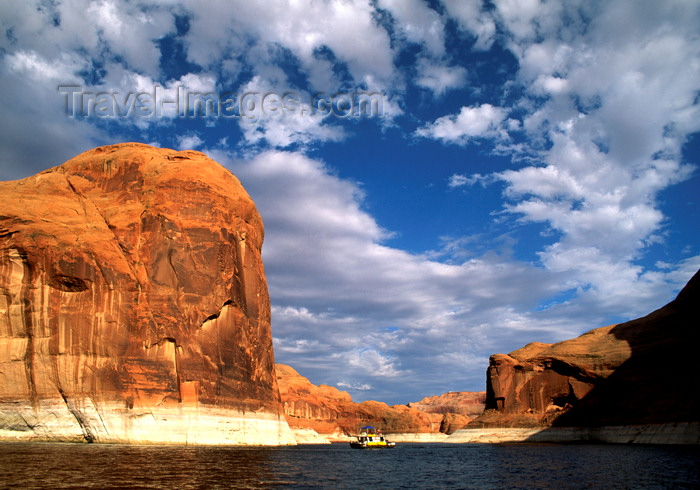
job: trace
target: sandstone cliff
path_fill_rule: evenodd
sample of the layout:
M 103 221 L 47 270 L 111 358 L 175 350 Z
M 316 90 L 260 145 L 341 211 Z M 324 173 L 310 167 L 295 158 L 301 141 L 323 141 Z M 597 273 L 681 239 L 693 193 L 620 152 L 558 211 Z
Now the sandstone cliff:
M 439 395 L 429 396 L 424 398 L 417 402 L 408 403 L 408 406 L 424 412 L 445 414 L 447 413 L 458 414 L 473 418 L 482 414 L 485 408 L 486 392 L 450 392 Z
M 397 433 L 425 435 L 414 440 L 433 440 L 426 436 L 450 433 L 468 423 L 470 418 L 460 412 L 458 407 L 453 414 L 447 410 L 445 404 L 450 399 L 466 402 L 468 397 L 432 397 L 443 402 L 442 411 L 432 412 L 415 408 L 413 404 L 389 406 L 385 403 L 376 401 L 354 402 L 348 393 L 327 385 L 316 386 L 289 366 L 277 364 L 276 369 L 280 393 L 289 425 L 297 431 L 312 430 L 327 437 L 331 440 L 345 440 L 347 435 L 356 433 L 359 427 L 366 425 L 376 426 L 386 433 L 395 435 L 393 440 L 397 440 Z
M 261 256 L 263 225 L 254 204 L 237 179 L 223 167 L 198 152 L 161 149 L 130 143 L 96 148 L 30 178 L 0 184 L 0 439 L 211 444 L 282 444 L 294 442 L 282 412 L 275 376 L 271 337 L 269 300 Z
M 507 355 L 497 354 L 491 357 L 487 373 L 487 388 L 486 413 L 471 423 L 469 427 L 574 427 L 667 426 L 671 432 L 695 430 L 700 419 L 700 379 L 696 374 L 700 319 L 700 273 L 697 273 L 674 301 L 643 318 L 590 331 L 577 338 L 554 344 L 532 343 Z M 690 440 L 686 437 L 672 440 Z
M 482 414 L 485 407 L 486 392 L 449 392 L 444 394 L 425 397 L 418 402 L 414 402 L 407 404 L 410 408 L 418 410 L 425 413 L 434 414 L 441 414 L 442 418 L 439 431 L 445 434 L 451 434 L 469 424 L 472 419 Z

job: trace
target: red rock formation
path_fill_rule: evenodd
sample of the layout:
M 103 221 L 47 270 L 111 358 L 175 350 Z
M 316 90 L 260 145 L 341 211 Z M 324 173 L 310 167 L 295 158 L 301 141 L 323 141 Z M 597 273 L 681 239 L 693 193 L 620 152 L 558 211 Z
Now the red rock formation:
M 277 379 L 285 414 L 289 417 L 314 420 L 336 420 L 342 415 L 344 405 L 353 403 L 350 394 L 328 385 L 314 385 L 290 366 L 280 364 L 276 364 Z
M 0 438 L 62 440 L 215 443 L 285 443 L 293 441 L 284 421 L 274 371 L 269 302 L 261 255 L 263 224 L 253 203 L 236 177 L 200 152 L 166 150 L 132 143 L 97 148 L 32 177 L 0 185 Z
M 426 397 L 417 402 L 407 404 L 411 407 L 427 413 L 435 413 L 444 414 L 448 413 L 465 415 L 472 418 L 482 414 L 485 408 L 486 392 L 450 392 L 439 395 Z
M 439 395 L 426 397 L 417 402 L 408 403 L 408 406 L 425 413 L 436 414 L 442 415 L 439 432 L 446 434 L 450 434 L 470 423 L 473 418 L 482 414 L 485 407 L 486 392 L 450 392 Z
M 296 429 L 313 429 L 320 434 L 355 434 L 357 429 L 365 425 L 373 425 L 388 433 L 414 433 L 421 434 L 440 433 L 442 427 L 444 433 L 451 432 L 467 423 L 470 418 L 459 415 L 452 415 L 446 420 L 447 415 L 442 413 L 431 413 L 419 410 L 411 406 L 399 405 L 389 406 L 385 403 L 374 401 L 354 403 L 348 393 L 326 385 L 316 386 L 289 366 L 277 364 L 276 368 L 281 396 L 289 425 Z
M 621 324 L 595 329 L 577 338 L 554 344 L 533 343 L 508 355 L 498 354 L 491 357 L 487 375 L 487 411 L 469 427 L 486 426 L 514 427 L 555 425 L 571 427 L 658 424 L 700 421 L 700 378 L 695 375 L 700 313 L 700 273 L 697 273 L 673 302 L 642 318 Z
M 448 412 L 443 414 L 442 419 L 440 426 L 440 432 L 448 435 L 452 434 L 456 431 L 465 427 L 471 422 L 472 418 L 466 415 Z

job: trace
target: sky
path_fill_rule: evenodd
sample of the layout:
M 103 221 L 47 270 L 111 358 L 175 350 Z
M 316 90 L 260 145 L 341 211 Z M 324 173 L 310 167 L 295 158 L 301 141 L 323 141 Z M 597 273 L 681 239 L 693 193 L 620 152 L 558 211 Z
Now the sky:
M 162 147 L 200 150 L 232 171 L 254 199 L 265 224 L 264 262 L 270 295 L 276 361 L 291 365 L 315 384 L 329 384 L 350 392 L 354 399 L 406 403 L 447 391 L 484 391 L 489 355 L 514 351 L 532 341 L 559 342 L 598 327 L 642 316 L 669 302 L 700 267 L 700 3 L 695 0 L 636 1 L 632 0 L 292 0 L 226 1 L 31 0 L 0 3 L 0 180 L 21 179 L 97 146 L 134 140 Z

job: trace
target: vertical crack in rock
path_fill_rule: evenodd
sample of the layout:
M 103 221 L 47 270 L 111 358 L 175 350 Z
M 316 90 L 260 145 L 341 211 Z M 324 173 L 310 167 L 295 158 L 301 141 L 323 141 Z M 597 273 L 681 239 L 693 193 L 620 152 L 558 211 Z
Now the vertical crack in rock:
M 113 237 L 116 244 L 138 287 L 142 289 L 137 272 L 133 266 L 133 261 L 129 256 L 128 249 L 124 246 L 107 219 L 102 213 L 97 205 L 90 199 L 77 190 L 67 175 L 62 175 L 71 190 L 77 197 L 79 202 L 83 208 L 83 212 L 86 217 L 90 215 L 88 211 L 87 203 L 91 204 L 91 209 L 99 216 L 102 222 Z M 114 288 L 113 279 L 111 275 L 105 274 L 105 270 L 95 259 L 95 263 L 103 277 L 107 285 L 112 289 Z
M 99 419 L 103 429 L 106 435 L 109 435 L 109 430 L 101 413 L 100 407 L 99 406 L 92 394 L 89 394 L 88 396 L 93 405 L 96 414 Z
M 27 343 L 24 358 L 25 370 L 30 401 L 35 412 L 38 412 L 39 403 L 34 368 L 35 355 L 34 332 L 32 310 L 32 305 L 29 297 L 29 293 L 32 274 L 32 269 L 27 259 L 26 253 L 21 252 L 17 251 L 23 270 L 19 295 L 19 300 L 22 305 L 22 320 L 24 324 Z
M 165 337 L 160 340 L 144 347 L 148 349 L 155 347 L 160 347 L 166 342 L 173 343 L 173 358 L 171 359 L 173 366 L 176 386 L 175 387 L 177 394 L 178 403 L 182 403 L 182 379 L 178 349 L 182 348 L 174 337 Z M 166 394 L 158 404 L 159 405 L 165 402 L 171 395 Z
M 26 330 L 27 344 L 24 359 L 29 395 L 31 403 L 35 410 L 38 410 L 38 397 L 36 387 L 34 368 L 34 362 L 35 352 L 34 339 L 31 315 L 31 306 L 28 300 L 23 300 L 24 306 L 24 321 Z
M 84 418 L 82 413 L 75 407 L 71 403 L 69 399 L 61 388 L 58 388 L 59 393 L 61 396 L 66 406 L 69 411 L 77 421 L 82 431 L 84 440 L 89 443 L 92 443 L 96 441 L 96 438 L 90 429 L 89 424 Z
M 163 340 L 173 344 L 173 361 L 175 370 L 176 388 L 177 388 L 178 402 L 182 404 L 182 382 L 179 364 L 178 347 L 180 347 L 177 343 L 175 338 L 167 337 Z
M 214 322 L 219 319 L 225 307 L 230 306 L 238 308 L 238 307 L 233 301 L 229 299 L 222 306 L 218 311 L 208 316 L 201 324 L 199 328 L 200 330 L 205 328 L 210 322 Z M 217 358 L 220 360 L 224 358 L 221 348 L 221 339 L 218 324 L 215 323 L 215 328 L 216 340 L 214 344 L 216 349 Z M 224 368 L 222 362 L 214 362 L 210 359 L 208 359 L 210 363 L 216 367 L 219 377 L 224 377 Z M 217 384 L 217 395 L 219 392 L 219 387 Z
M 238 243 L 239 249 L 238 253 L 236 255 L 236 267 L 239 272 L 241 288 L 240 295 L 243 311 L 247 313 L 248 312 L 247 289 L 247 282 L 245 262 L 246 242 L 246 232 L 244 231 L 239 233 Z
M 177 309 L 181 316 L 184 316 L 179 293 L 182 288 L 180 279 L 178 275 L 177 270 L 173 261 L 173 255 L 175 251 L 172 247 L 169 247 L 167 253 L 167 262 L 172 272 L 174 278 L 173 285 L 173 289 L 175 290 L 175 294 L 173 295 L 174 305 Z

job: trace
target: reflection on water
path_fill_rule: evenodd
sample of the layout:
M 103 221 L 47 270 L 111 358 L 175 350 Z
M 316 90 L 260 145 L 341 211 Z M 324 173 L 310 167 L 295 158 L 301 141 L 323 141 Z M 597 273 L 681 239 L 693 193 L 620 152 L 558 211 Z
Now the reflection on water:
M 261 448 L 245 448 L 207 447 L 62 444 L 4 444 L 0 445 L 0 481 L 6 485 L 14 483 L 24 488 L 31 487 L 32 483 L 37 487 L 72 488 L 136 487 L 148 488 L 258 488 L 277 481 L 271 461 L 272 450 Z
M 572 445 L 491 445 L 403 444 L 394 449 L 366 450 L 351 449 L 348 444 L 267 448 L 100 445 L 92 444 L 0 443 L 0 488 L 257 488 L 286 487 L 321 488 L 356 488 L 362 486 L 400 488 L 700 488 L 700 447 Z

